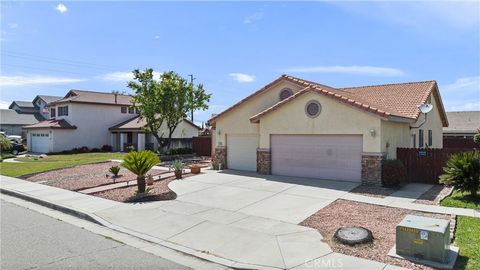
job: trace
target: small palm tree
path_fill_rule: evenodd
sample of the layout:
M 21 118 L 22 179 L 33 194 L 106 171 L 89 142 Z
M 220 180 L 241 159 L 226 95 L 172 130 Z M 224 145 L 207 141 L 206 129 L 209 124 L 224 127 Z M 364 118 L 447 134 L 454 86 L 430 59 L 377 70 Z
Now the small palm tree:
M 444 174 L 440 176 L 440 182 L 445 184 L 452 185 L 459 190 L 463 192 L 469 192 L 472 197 L 477 197 L 477 193 L 480 188 L 480 151 L 475 150 L 473 151 L 460 153 L 460 154 L 453 155 L 448 159 L 447 165 L 444 169 Z
M 154 153 L 150 151 L 142 151 L 138 152 L 134 151 L 129 153 L 125 156 L 123 161 L 121 165 L 136 175 L 137 175 L 137 184 L 139 193 L 145 193 L 145 176 L 150 169 L 154 166 L 160 162 L 158 156 Z

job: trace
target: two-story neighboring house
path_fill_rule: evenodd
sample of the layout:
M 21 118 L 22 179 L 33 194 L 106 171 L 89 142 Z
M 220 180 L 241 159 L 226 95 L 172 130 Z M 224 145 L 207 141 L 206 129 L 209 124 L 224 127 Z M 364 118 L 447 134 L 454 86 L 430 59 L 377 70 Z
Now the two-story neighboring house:
M 26 136 L 26 131 L 22 129 L 22 126 L 33 124 L 46 119 L 50 119 L 50 114 L 46 106 L 49 103 L 62 98 L 58 96 L 38 95 L 31 101 L 14 101 L 9 105 L 9 110 L 1 110 L 1 120 L 0 127 L 1 131 L 5 132 L 9 135 L 21 135 L 25 140 Z
M 50 119 L 23 128 L 27 131 L 27 147 L 29 151 L 39 153 L 58 152 L 82 147 L 95 148 L 100 148 L 104 145 L 111 145 L 114 151 L 124 151 L 127 145 L 132 145 L 139 150 L 143 150 L 150 141 L 150 136 L 142 131 L 140 126 L 135 129 L 124 128 L 125 123 L 135 122 L 138 117 L 138 112 L 132 107 L 131 96 L 111 93 L 77 90 L 70 90 L 65 97 L 48 104 L 48 108 L 50 112 Z M 194 125 L 188 125 L 188 129 L 195 129 L 195 132 L 188 131 L 182 135 L 186 134 L 190 137 L 198 135 L 198 127 Z
M 57 152 L 85 146 L 91 148 L 99 148 L 104 145 L 111 145 L 111 137 L 108 128 L 116 124 L 127 120 L 136 114 L 133 108 L 127 109 L 132 105 L 130 96 L 117 94 L 78 90 L 70 90 L 65 97 L 48 104 L 50 115 L 50 119 L 31 125 L 23 127 L 28 131 L 27 136 L 27 147 L 29 151 L 42 153 L 53 152 Z

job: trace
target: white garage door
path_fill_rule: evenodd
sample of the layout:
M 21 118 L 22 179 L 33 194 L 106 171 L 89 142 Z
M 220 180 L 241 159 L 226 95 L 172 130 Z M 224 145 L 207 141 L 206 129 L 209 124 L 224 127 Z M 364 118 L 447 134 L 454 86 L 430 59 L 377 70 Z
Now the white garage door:
M 271 135 L 272 165 L 272 174 L 303 177 L 361 182 L 361 176 L 362 136 L 358 135 Z
M 49 134 L 47 133 L 32 133 L 31 136 L 31 144 L 32 152 L 37 153 L 45 153 L 49 152 Z
M 256 151 L 258 144 L 258 135 L 245 135 L 227 134 L 227 167 L 230 169 L 242 170 L 251 171 L 256 171 Z

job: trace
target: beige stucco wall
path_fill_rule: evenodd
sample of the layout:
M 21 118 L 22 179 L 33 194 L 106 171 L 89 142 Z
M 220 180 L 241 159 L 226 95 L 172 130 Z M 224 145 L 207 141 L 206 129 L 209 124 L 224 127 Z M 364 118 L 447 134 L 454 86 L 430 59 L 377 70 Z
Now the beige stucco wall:
M 220 117 L 216 123 L 216 146 L 226 145 L 226 134 L 259 134 L 258 124 L 252 124 L 249 119 L 250 117 L 279 102 L 279 94 L 282 89 L 286 87 L 290 88 L 295 92 L 296 92 L 302 89 L 298 86 L 287 81 L 281 81 L 263 93 L 245 102 L 233 110 Z
M 133 118 L 136 114 L 122 114 L 121 111 L 120 106 L 109 105 L 91 104 L 69 103 L 69 113 L 68 117 L 56 117 L 59 118 L 63 118 L 71 124 L 78 128 L 74 130 L 55 130 L 53 137 L 53 151 L 55 152 L 65 150 L 69 150 L 75 147 L 79 147 L 86 146 L 90 148 L 99 148 L 106 144 L 111 144 L 110 132 L 108 128 L 129 119 Z
M 299 97 L 289 103 L 266 115 L 260 119 L 260 140 L 259 147 L 264 148 L 270 148 L 270 134 L 338 134 L 363 135 L 363 152 L 372 153 L 379 153 L 381 150 L 379 132 L 380 134 L 381 121 L 378 117 L 363 112 L 353 107 L 339 102 L 329 97 L 310 92 Z M 305 104 L 311 100 L 316 100 L 321 104 L 322 110 L 319 116 L 312 119 L 305 114 Z M 370 132 L 371 129 L 375 130 L 376 136 L 372 136 Z
M 416 134 L 416 143 L 415 147 L 418 148 L 419 136 L 419 129 L 410 129 L 409 126 L 418 126 L 424 121 L 424 115 L 420 115 L 419 120 L 415 123 L 410 124 L 406 123 L 399 123 L 386 121 L 382 121 L 381 128 L 382 148 L 382 152 L 387 153 L 387 158 L 392 159 L 396 159 L 396 147 L 402 147 L 410 148 L 414 147 L 413 142 L 412 134 Z M 432 95 L 430 101 L 434 107 L 432 111 L 428 113 L 427 120 L 421 127 L 424 131 L 424 143 L 428 143 L 428 130 L 432 130 L 432 146 L 428 146 L 431 148 L 443 148 L 443 130 L 441 118 L 437 100 Z

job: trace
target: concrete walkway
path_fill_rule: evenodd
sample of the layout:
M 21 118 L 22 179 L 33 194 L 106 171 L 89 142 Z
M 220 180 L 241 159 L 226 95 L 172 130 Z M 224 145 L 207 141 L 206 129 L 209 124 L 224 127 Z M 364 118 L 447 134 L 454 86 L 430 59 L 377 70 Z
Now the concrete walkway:
M 322 241 L 322 237 L 317 230 L 276 219 L 248 214 L 254 210 L 238 211 L 248 209 L 249 201 L 240 201 L 238 205 L 230 204 L 220 205 L 224 208 L 234 208 L 230 210 L 217 207 L 218 198 L 211 198 L 214 203 L 210 206 L 179 200 L 140 204 L 126 204 L 9 177 L 2 176 L 0 182 L 2 192 L 20 197 L 77 215 L 116 230 L 186 253 L 230 267 L 257 269 L 402 269 L 382 263 L 334 253 L 327 244 Z M 184 187 L 179 197 L 195 200 L 194 194 L 211 189 L 218 193 L 222 188 L 210 183 L 205 183 L 206 178 L 200 178 L 200 181 L 190 181 L 198 177 L 208 175 L 216 179 L 213 172 L 170 183 L 178 189 L 183 183 Z M 250 190 L 258 200 L 262 200 L 266 209 L 266 201 L 273 205 L 278 204 L 280 199 L 298 196 L 293 194 L 313 191 L 308 189 L 302 191 L 301 186 L 292 184 L 276 190 L 273 195 Z M 255 181 L 255 179 L 242 179 L 238 181 L 223 180 L 241 186 L 239 189 L 249 189 L 248 181 Z M 270 183 L 264 182 L 250 183 L 257 188 L 267 189 Z M 225 199 L 229 194 L 234 198 L 239 190 L 223 188 L 230 193 L 222 195 Z M 288 190 L 289 194 L 275 196 Z M 344 194 L 348 191 L 337 191 Z M 203 181 L 205 185 L 198 185 Z M 296 206 L 303 205 L 304 201 Z M 329 189 L 324 186 L 319 188 Z

